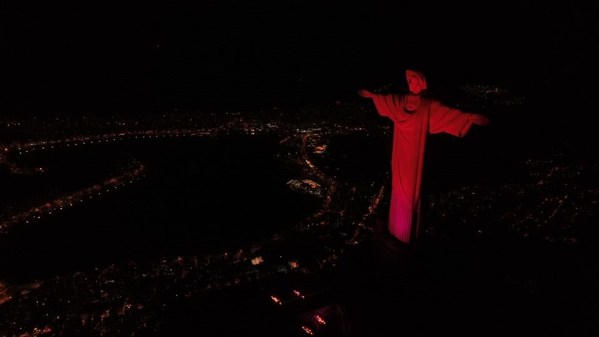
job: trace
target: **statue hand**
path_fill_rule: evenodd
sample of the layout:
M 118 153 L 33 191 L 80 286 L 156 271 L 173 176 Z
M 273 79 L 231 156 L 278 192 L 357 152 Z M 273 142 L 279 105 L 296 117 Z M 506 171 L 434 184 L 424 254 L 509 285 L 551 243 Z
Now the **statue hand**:
M 375 95 L 371 92 L 365 89 L 362 89 L 358 91 L 358 95 L 365 98 L 370 98 L 374 96 Z
M 486 117 L 482 115 L 478 114 L 472 114 L 471 119 L 474 125 L 475 124 L 481 126 L 486 126 L 490 124 L 490 120 Z

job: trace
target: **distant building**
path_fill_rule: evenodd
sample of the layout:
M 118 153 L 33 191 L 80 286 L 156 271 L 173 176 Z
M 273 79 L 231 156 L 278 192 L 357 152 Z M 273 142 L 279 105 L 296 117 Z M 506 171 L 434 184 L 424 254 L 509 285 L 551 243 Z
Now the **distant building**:
M 327 146 L 325 143 L 324 145 L 322 145 L 314 147 L 313 152 L 315 154 L 321 154 L 325 152 L 326 152 Z
M 303 179 L 301 180 L 297 179 L 293 179 L 289 181 L 288 180 L 287 184 L 292 190 L 310 194 L 318 196 L 324 196 L 324 189 L 321 185 L 314 181 L 310 179 Z

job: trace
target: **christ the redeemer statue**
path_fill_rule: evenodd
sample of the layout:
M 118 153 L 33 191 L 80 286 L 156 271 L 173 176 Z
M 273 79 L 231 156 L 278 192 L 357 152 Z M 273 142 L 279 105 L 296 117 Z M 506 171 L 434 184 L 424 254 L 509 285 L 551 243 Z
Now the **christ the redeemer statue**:
M 389 233 L 404 243 L 408 243 L 417 236 L 420 211 L 420 195 L 426 138 L 428 133 L 434 134 L 443 132 L 458 137 L 463 137 L 473 124 L 484 126 L 489 124 L 489 119 L 480 114 L 464 112 L 445 106 L 435 99 L 425 98 L 421 95 L 427 88 L 426 80 L 422 73 L 408 69 L 405 73 L 410 93 L 404 95 L 392 94 L 376 94 L 364 89 L 357 92 L 360 96 L 372 99 L 380 116 L 389 117 L 394 123 L 394 129 L 391 170 L 392 174 L 392 189 L 388 225 Z

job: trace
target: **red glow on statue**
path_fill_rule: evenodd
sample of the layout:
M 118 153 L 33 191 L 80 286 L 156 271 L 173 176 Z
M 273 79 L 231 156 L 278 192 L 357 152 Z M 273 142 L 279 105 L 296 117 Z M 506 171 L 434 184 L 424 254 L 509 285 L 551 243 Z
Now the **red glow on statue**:
M 417 237 L 420 218 L 420 195 L 426 138 L 427 134 L 447 133 L 457 137 L 463 137 L 473 124 L 480 125 L 488 125 L 490 120 L 480 114 L 463 112 L 457 109 L 446 107 L 437 100 L 422 97 L 422 93 L 427 89 L 427 83 L 423 74 L 417 71 L 409 69 L 405 73 L 410 93 L 404 95 L 394 94 L 376 94 L 366 90 L 359 90 L 358 95 L 372 99 L 378 112 L 382 116 L 390 118 L 394 123 L 393 149 L 392 156 L 392 187 L 388 227 L 390 234 L 406 244 Z

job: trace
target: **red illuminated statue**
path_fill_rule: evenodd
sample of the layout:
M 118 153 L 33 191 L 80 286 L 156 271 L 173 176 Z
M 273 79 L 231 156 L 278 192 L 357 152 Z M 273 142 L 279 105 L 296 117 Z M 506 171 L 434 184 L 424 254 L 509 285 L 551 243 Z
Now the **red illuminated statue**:
M 380 116 L 389 117 L 394 123 L 394 130 L 392 160 L 392 187 L 388 226 L 389 232 L 395 237 L 406 244 L 417 237 L 420 211 L 420 194 L 425 146 L 427 134 L 447 133 L 457 137 L 463 137 L 473 124 L 485 126 L 490 123 L 487 117 L 479 114 L 463 112 L 457 109 L 449 108 L 435 99 L 425 98 L 421 95 L 427 88 L 427 83 L 423 74 L 417 71 L 408 69 L 405 73 L 410 93 L 404 95 L 392 94 L 377 94 L 364 89 L 357 92 L 360 96 L 372 99 Z

